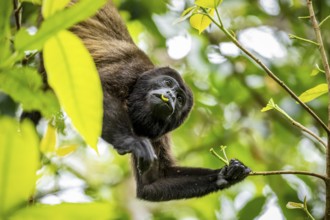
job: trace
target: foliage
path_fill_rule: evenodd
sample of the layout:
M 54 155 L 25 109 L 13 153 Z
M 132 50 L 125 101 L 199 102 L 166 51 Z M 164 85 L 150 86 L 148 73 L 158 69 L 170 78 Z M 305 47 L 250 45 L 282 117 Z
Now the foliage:
M 323 218 L 325 205 L 325 189 L 322 179 L 301 175 L 251 176 L 244 182 L 225 191 L 201 198 L 155 204 L 136 200 L 128 156 L 119 156 L 106 144 L 99 140 L 97 153 L 86 145 L 96 148 L 96 142 L 101 130 L 102 91 L 93 62 L 79 39 L 66 30 L 74 24 L 92 15 L 104 4 L 105 0 L 83 0 L 73 7 L 66 7 L 68 0 L 34 0 L 14 1 L 0 0 L 0 199 L 0 218 L 19 219 L 223 219 L 305 219 L 309 212 L 316 219 Z M 168 1 L 167 10 L 164 1 L 134 0 L 115 1 L 122 12 L 134 40 L 152 59 L 157 65 L 171 65 L 181 72 L 194 93 L 195 106 L 187 122 L 173 133 L 174 152 L 182 165 L 216 168 L 222 167 L 223 163 L 209 153 L 209 149 L 224 145 L 228 146 L 223 159 L 238 158 L 255 171 L 290 170 L 302 170 L 321 174 L 325 172 L 325 159 L 323 143 L 327 133 L 317 121 L 311 116 L 257 65 L 235 47 L 233 38 L 268 67 L 296 94 L 314 110 L 323 122 L 327 119 L 327 107 L 325 71 L 322 65 L 312 27 L 305 17 L 308 13 L 305 1 L 288 1 L 270 0 L 250 1 L 246 0 L 226 1 L 212 0 Z M 326 49 L 330 44 L 329 1 L 314 1 L 313 5 L 322 24 L 321 29 Z M 17 115 L 23 110 L 39 110 L 45 119 L 35 130 L 29 121 L 18 122 Z M 49 80 L 52 90 L 45 90 L 38 69 L 42 48 Z M 261 112 L 270 99 L 274 100 L 269 107 L 278 111 Z M 287 209 L 287 203 L 297 205 L 306 212 Z M 38 25 L 38 15 L 42 3 L 44 20 Z M 226 32 L 213 23 L 220 17 Z M 180 55 L 180 59 L 171 55 L 173 50 Z M 85 98 L 80 101 L 81 93 Z M 63 108 L 63 114 L 57 113 Z M 306 135 L 306 130 L 313 132 Z

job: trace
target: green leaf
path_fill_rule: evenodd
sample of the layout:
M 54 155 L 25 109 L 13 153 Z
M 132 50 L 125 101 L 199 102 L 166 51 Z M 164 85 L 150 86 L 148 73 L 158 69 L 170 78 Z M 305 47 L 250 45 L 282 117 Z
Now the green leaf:
M 212 22 L 212 21 L 208 16 L 201 14 L 195 14 L 190 17 L 190 22 L 191 26 L 199 31 L 199 34 L 205 30 Z M 213 16 L 215 11 L 216 10 L 212 9 L 207 13 L 211 16 Z
M 172 23 L 176 24 L 181 22 L 185 20 L 191 16 L 198 8 L 199 7 L 193 6 L 191 7 L 190 7 L 183 11 L 180 17 L 180 18 L 177 19 Z
M 288 209 L 304 209 L 304 204 L 300 203 L 290 202 L 288 202 L 286 206 Z
M 20 127 L 15 119 L 7 118 L 0 118 L 0 197 L 0 219 L 4 219 L 8 212 L 10 212 L 27 204 L 29 198 L 32 194 L 35 186 L 36 177 L 36 173 L 39 164 L 38 145 L 38 137 L 32 124 L 28 121 L 23 122 Z
M 311 101 L 328 92 L 328 88 L 327 84 L 320 84 L 306 91 L 299 96 L 300 100 L 306 103 L 307 102 Z
M 37 110 L 41 112 L 45 117 L 50 117 L 57 112 L 60 111 L 60 107 L 56 97 L 53 92 L 49 90 L 45 92 L 42 88 L 42 82 L 40 74 L 35 70 L 31 68 L 25 67 L 27 68 L 16 68 L 10 69 L 5 72 L 0 72 L 0 90 L 6 93 L 12 97 L 15 101 L 22 104 L 24 109 L 29 111 L 33 110 Z
M 74 125 L 90 146 L 96 149 L 97 140 L 101 133 L 103 112 L 102 99 L 102 92 L 100 79 L 96 68 L 93 59 L 79 37 L 68 31 L 63 31 L 47 41 L 44 48 L 44 63 L 47 71 L 49 83 L 54 90 L 62 106 L 71 119 Z
M 72 204 L 66 203 L 56 205 L 37 205 L 33 206 L 20 210 L 10 217 L 11 220 L 25 220 L 29 219 L 32 220 L 36 219 L 59 220 L 72 220 L 76 219 L 83 220 L 95 219 L 99 220 L 116 219 L 115 215 L 116 211 L 109 203 L 70 203 Z
M 255 219 L 261 212 L 264 205 L 266 201 L 266 197 L 261 196 L 255 198 L 250 201 L 242 208 L 238 214 L 239 218 L 237 219 L 243 219 L 241 220 L 250 219 Z
M 71 0 L 45 0 L 43 1 L 42 10 L 42 14 L 44 18 L 48 18 L 48 17 L 65 8 L 65 6 L 67 6 L 70 1 Z
M 56 131 L 55 127 L 54 127 L 50 124 L 49 123 L 45 134 L 41 141 L 40 147 L 40 151 L 43 153 L 50 153 L 55 152 L 56 146 Z
M 34 35 L 29 35 L 26 29 L 22 28 L 17 34 L 14 41 L 16 50 L 23 52 L 29 50 L 41 49 L 46 41 L 51 37 L 55 35 L 60 31 L 70 27 L 75 24 L 86 19 L 96 13 L 97 10 L 105 4 L 107 0 L 84 0 L 79 2 L 71 7 L 62 10 L 46 19 L 42 24 L 39 31 Z
M 8 58 L 10 53 L 10 25 L 9 27 L 10 21 L 10 16 L 13 9 L 12 8 L 12 2 L 8 0 L 0 0 L 0 6 L 1 4 L 0 11 L 0 43 L 1 47 L 0 52 L 0 64 Z
M 197 5 L 204 8 L 215 8 L 223 1 L 221 0 L 196 0 L 195 3 L 195 5 Z
M 261 112 L 264 112 L 274 109 L 276 105 L 275 104 L 273 100 L 274 99 L 270 99 L 266 107 L 263 108 L 262 107 Z

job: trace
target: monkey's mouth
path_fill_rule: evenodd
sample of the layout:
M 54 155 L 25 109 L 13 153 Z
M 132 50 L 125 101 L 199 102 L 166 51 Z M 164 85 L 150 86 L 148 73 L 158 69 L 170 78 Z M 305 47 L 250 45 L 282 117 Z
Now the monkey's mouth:
M 153 94 L 151 98 L 151 102 L 153 115 L 154 115 L 159 118 L 166 118 L 173 114 L 174 110 L 173 100 L 169 99 L 165 101 L 162 99 L 161 94 Z

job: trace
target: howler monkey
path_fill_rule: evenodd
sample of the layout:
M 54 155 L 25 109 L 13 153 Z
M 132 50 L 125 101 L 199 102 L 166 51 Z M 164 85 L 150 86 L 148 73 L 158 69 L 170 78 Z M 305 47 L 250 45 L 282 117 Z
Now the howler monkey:
M 95 16 L 74 26 L 71 30 L 81 38 L 93 57 L 101 79 L 104 96 L 104 110 L 102 138 L 111 144 L 121 154 L 132 153 L 134 171 L 137 184 L 137 196 L 142 199 L 153 201 L 162 201 L 203 196 L 209 193 L 226 188 L 244 179 L 251 170 L 237 160 L 231 160 L 229 165 L 217 170 L 201 168 L 180 167 L 175 164 L 171 151 L 169 132 L 181 125 L 188 115 L 193 105 L 193 97 L 191 91 L 176 71 L 168 67 L 155 67 L 148 57 L 133 42 L 122 19 L 110 0 Z

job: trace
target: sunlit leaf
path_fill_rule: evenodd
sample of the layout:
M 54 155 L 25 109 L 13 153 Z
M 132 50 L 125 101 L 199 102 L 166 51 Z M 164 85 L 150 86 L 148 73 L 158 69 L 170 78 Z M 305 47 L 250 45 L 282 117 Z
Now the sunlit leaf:
M 15 119 L 5 118 L 0 118 L 0 197 L 0 220 L 7 213 L 22 205 L 27 205 L 28 199 L 32 194 L 34 189 L 36 178 L 36 172 L 38 168 L 39 155 L 38 154 L 38 137 L 32 124 L 28 121 L 23 122 L 20 127 Z
M 61 105 L 67 113 L 76 128 L 84 138 L 87 143 L 96 150 L 96 145 L 101 132 L 103 112 L 102 101 L 102 93 L 101 84 L 98 73 L 93 60 L 80 38 L 79 38 L 69 31 L 63 31 L 58 34 L 46 42 L 44 49 L 44 61 L 48 76 L 49 83 L 57 95 Z
M 60 31 L 64 29 L 68 28 L 77 23 L 95 14 L 97 10 L 107 2 L 107 0 L 83 0 L 85 1 L 80 1 L 72 7 L 62 10 L 46 19 L 42 24 L 39 31 L 33 36 L 29 34 L 25 28 L 22 28 L 16 35 L 14 43 L 17 50 L 21 52 L 29 50 L 41 49 L 46 41 L 51 37 L 55 35 Z
M 310 75 L 312 76 L 316 76 L 320 71 L 316 68 L 314 69 L 313 69 Z
M 24 109 L 29 111 L 36 110 L 40 111 L 45 117 L 50 117 L 54 114 L 60 111 L 59 104 L 56 97 L 52 91 L 44 91 L 42 87 L 42 82 L 40 74 L 34 69 L 30 68 L 12 68 L 4 72 L 0 72 L 0 90 L 6 93 L 12 97 L 17 102 L 22 104 Z
M 304 209 L 304 204 L 300 203 L 290 202 L 288 202 L 286 206 L 288 209 Z
M 190 22 L 191 26 L 199 31 L 199 34 L 205 30 L 212 22 L 212 21 L 208 16 L 201 14 L 195 14 L 190 17 Z M 214 15 L 215 10 L 214 9 L 210 9 L 208 13 L 211 17 Z
M 274 99 L 270 99 L 266 107 L 262 108 L 261 112 L 265 112 L 271 110 L 275 108 L 275 104 L 273 100 Z
M 42 10 L 42 14 L 44 18 L 48 18 L 48 17 L 65 8 L 65 6 L 67 6 L 70 1 L 71 0 L 43 0 Z
M 221 0 L 196 0 L 195 3 L 197 5 L 204 8 L 215 8 L 223 1 Z
M 40 151 L 43 153 L 47 153 L 54 152 L 56 147 L 56 131 L 55 127 L 54 127 L 50 124 L 49 123 L 45 134 L 41 141 L 40 147 Z
M 328 88 L 327 84 L 320 84 L 306 91 L 299 96 L 299 97 L 303 102 L 307 102 L 311 101 L 328 92 Z
M 172 23 L 176 24 L 181 22 L 185 20 L 191 16 L 195 11 L 198 8 L 195 6 L 191 6 L 193 7 L 190 7 L 183 11 L 183 12 L 180 17 L 180 18 L 177 19 Z
M 1 63 L 9 56 L 10 50 L 9 51 L 10 47 L 10 17 L 12 10 L 12 2 L 8 0 L 0 0 L 0 43 L 1 47 L 0 52 L 0 63 Z
M 68 155 L 73 152 L 77 149 L 78 145 L 74 144 L 70 145 L 61 146 L 56 150 L 56 154 L 59 156 L 63 157 Z
M 113 208 L 111 204 L 107 203 L 80 203 L 82 204 L 76 203 L 67 204 L 63 204 L 55 205 L 37 205 L 28 207 L 20 210 L 12 215 L 10 219 L 13 220 L 24 220 L 28 219 L 31 220 L 36 219 L 59 220 L 72 220 L 76 219 L 83 220 L 93 219 L 102 220 L 115 219 L 116 213 L 115 209 Z

